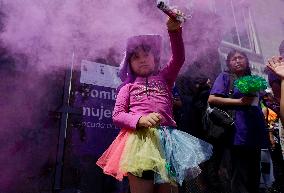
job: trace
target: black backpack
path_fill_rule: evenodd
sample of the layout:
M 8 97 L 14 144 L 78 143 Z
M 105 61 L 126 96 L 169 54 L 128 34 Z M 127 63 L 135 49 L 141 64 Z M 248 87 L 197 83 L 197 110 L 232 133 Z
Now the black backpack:
M 228 135 L 232 134 L 234 127 L 235 111 L 230 109 L 230 110 L 207 104 L 207 108 L 205 112 L 204 113 L 202 120 L 203 128 L 205 134 L 205 138 L 209 140 L 218 140 Z M 229 74 L 230 78 L 229 89 L 228 88 L 229 93 L 228 94 L 229 98 L 233 98 L 233 91 L 235 76 L 231 74 Z

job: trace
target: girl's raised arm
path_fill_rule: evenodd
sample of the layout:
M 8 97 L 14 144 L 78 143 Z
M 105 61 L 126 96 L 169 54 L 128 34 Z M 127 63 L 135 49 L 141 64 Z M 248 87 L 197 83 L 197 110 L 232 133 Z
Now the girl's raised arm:
M 172 52 L 172 56 L 169 62 L 166 66 L 162 71 L 162 76 L 166 79 L 167 83 L 170 87 L 172 87 L 181 68 L 185 60 L 185 53 L 183 40 L 182 36 L 182 32 L 181 23 L 171 19 L 169 19 L 167 23 L 168 30 Z

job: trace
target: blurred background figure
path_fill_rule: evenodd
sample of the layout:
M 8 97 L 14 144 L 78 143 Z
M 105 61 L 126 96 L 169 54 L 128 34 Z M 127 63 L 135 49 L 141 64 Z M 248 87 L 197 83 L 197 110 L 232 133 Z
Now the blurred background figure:
M 273 184 L 271 190 L 273 192 L 284 192 L 284 140 L 283 121 L 282 119 L 282 123 L 279 119 L 278 122 L 275 123 L 273 127 L 269 127 L 270 150 L 271 157 L 273 162 L 273 166 L 275 182 Z M 267 106 L 273 110 L 277 115 L 280 119 L 280 109 L 281 87 L 281 77 L 269 70 L 268 73 L 269 85 L 271 86 L 274 96 L 273 100 L 272 97 L 268 97 L 267 104 Z M 279 48 L 279 52 L 281 57 L 284 57 L 284 39 L 280 44 Z
M 175 86 L 173 90 L 175 98 L 174 107 L 175 120 L 180 129 L 192 135 L 201 139 L 205 139 L 205 135 L 202 122 L 202 119 L 207 107 L 207 102 L 210 91 L 211 85 L 210 79 L 205 75 L 201 74 L 195 77 L 192 77 L 184 75 L 179 77 L 176 82 Z M 203 172 L 196 179 L 190 180 L 185 180 L 182 186 L 179 190 L 181 193 L 194 192 L 204 192 L 207 184 L 205 183 L 204 179 L 207 174 L 203 167 L 206 165 L 206 162 L 201 165 Z
M 182 130 L 194 136 L 199 138 L 204 139 L 204 136 L 202 126 L 202 118 L 205 111 L 207 107 L 207 102 L 210 91 L 211 84 L 210 79 L 204 75 L 200 75 L 196 77 L 190 77 L 182 76 L 177 79 L 176 84 L 177 91 L 179 95 L 181 101 L 180 112 L 180 117 L 177 121 L 177 125 L 178 124 Z

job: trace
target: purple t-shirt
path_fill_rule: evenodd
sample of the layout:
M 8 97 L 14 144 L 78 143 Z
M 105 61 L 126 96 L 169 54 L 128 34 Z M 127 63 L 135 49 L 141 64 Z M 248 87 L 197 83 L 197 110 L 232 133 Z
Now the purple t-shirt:
M 265 136 L 266 129 L 265 128 L 265 122 L 263 114 L 260 106 L 235 106 L 233 107 L 229 107 L 235 110 L 235 130 L 233 142 L 234 145 L 242 145 L 252 147 L 264 147 L 267 143 Z M 210 93 L 212 95 L 216 95 L 226 97 L 228 97 L 230 84 L 230 75 L 226 72 L 221 72 L 216 79 Z M 233 98 L 240 98 L 244 96 L 235 86 L 233 92 Z

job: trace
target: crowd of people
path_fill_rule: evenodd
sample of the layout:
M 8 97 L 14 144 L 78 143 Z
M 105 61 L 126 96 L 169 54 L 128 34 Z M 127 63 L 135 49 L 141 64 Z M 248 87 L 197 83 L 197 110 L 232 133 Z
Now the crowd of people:
M 242 76 L 251 75 L 251 72 L 248 57 L 244 52 L 233 50 L 228 53 L 226 62 L 228 70 L 221 72 L 211 87 L 210 79 L 203 76 L 195 77 L 193 81 L 191 77 L 183 77 L 177 80 L 175 89 L 179 94 L 180 103 L 175 103 L 175 115 L 177 123 L 185 131 L 197 137 L 205 140 L 209 142 L 213 145 L 213 154 L 209 160 L 202 165 L 203 172 L 198 183 L 203 186 L 201 192 L 215 193 L 220 192 L 244 193 L 249 192 L 253 193 L 261 191 L 260 182 L 265 179 L 260 179 L 267 168 L 267 166 L 261 164 L 261 150 L 268 149 L 272 161 L 273 167 L 272 174 L 274 179 L 272 185 L 265 187 L 263 191 L 270 192 L 284 192 L 284 164 L 283 129 L 282 125 L 283 121 L 283 111 L 282 109 L 284 92 L 281 83 L 284 76 L 284 59 L 280 56 L 284 56 L 284 40 L 279 47 L 280 57 L 272 57 L 267 63 L 268 71 L 269 84 L 272 89 L 267 89 L 252 96 L 246 96 L 239 92 L 237 88 L 231 86 L 231 82 Z M 206 112 L 207 104 L 231 110 L 235 121 L 233 131 L 228 132 L 217 138 L 210 138 L 206 133 L 206 125 L 203 124 L 203 117 Z M 189 189 L 182 188 L 183 193 Z M 281 101 L 281 91 L 282 93 L 282 104 Z M 194 82 L 190 85 L 189 81 Z
M 200 77 L 195 78 L 193 86 L 201 89 L 196 92 L 186 93 L 183 85 L 190 85 L 182 78 L 182 85 L 177 84 L 180 95 L 181 104 L 176 105 L 175 111 L 178 125 L 185 125 L 186 131 L 193 135 L 210 142 L 213 146 L 213 155 L 203 166 L 204 175 L 201 175 L 201 185 L 206 187 L 202 192 L 237 192 L 241 193 L 252 192 L 260 192 L 261 172 L 267 171 L 267 166 L 261 164 L 261 150 L 268 149 L 272 161 L 273 169 L 272 175 L 274 180 L 271 186 L 265 187 L 264 191 L 269 192 L 284 192 L 284 168 L 283 129 L 282 125 L 283 121 L 283 97 L 281 98 L 281 92 L 284 93 L 282 80 L 284 76 L 284 61 L 282 57 L 284 54 L 284 40 L 279 47 L 280 57 L 272 57 L 267 63 L 269 84 L 273 91 L 268 89 L 253 96 L 245 96 L 238 91 L 237 88 L 230 88 L 230 82 L 239 77 L 251 74 L 248 57 L 244 52 L 233 50 L 228 54 L 226 62 L 228 70 L 219 74 L 211 88 L 210 89 L 209 78 L 203 78 L 203 84 L 197 83 Z M 202 118 L 205 114 L 207 102 L 211 105 L 226 107 L 234 111 L 234 117 L 235 121 L 233 131 L 226 132 L 216 139 L 209 138 L 206 134 L 206 129 L 202 123 Z M 197 93 L 203 93 L 201 96 Z

